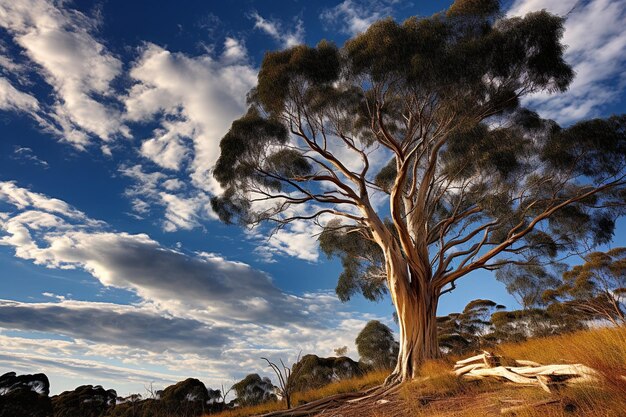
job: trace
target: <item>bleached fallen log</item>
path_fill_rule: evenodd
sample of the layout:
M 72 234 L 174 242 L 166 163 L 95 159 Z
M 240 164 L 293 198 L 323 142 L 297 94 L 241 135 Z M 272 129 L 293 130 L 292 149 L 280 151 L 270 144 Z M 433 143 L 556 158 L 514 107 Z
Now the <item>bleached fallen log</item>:
M 502 366 L 498 366 L 500 367 L 477 369 L 468 372 L 470 375 L 498 377 L 506 379 L 512 382 L 518 383 L 533 384 L 538 384 L 537 379 L 528 377 L 516 373 Z
M 547 392 L 551 392 L 550 386 L 559 383 L 579 383 L 592 382 L 598 380 L 598 373 L 593 369 L 581 364 L 558 364 L 542 365 L 533 361 L 524 360 L 506 361 L 488 352 L 483 353 L 457 362 L 454 368 L 455 375 L 468 379 L 481 379 L 491 377 L 501 379 L 515 383 L 539 386 Z M 500 363 L 514 363 L 521 366 L 501 366 Z
M 538 382 L 538 383 L 543 390 L 549 393 L 551 393 L 551 391 L 548 385 L 551 382 L 549 377 L 547 376 L 542 375 L 538 375 L 536 378 Z
M 481 361 L 481 363 L 484 359 L 485 355 L 484 353 L 466 359 L 457 361 L 455 366 L 461 366 L 472 363 L 472 362 Z
M 478 363 L 476 364 L 470 364 L 454 370 L 454 373 L 458 376 L 465 374 L 475 369 L 484 368 L 486 368 L 485 367 L 484 363 Z
M 597 372 L 591 368 L 581 364 L 555 364 L 551 365 L 547 365 L 536 367 L 514 367 L 508 368 L 513 372 L 530 377 L 535 376 L 566 376 L 586 379 L 587 380 L 591 380 L 597 378 Z

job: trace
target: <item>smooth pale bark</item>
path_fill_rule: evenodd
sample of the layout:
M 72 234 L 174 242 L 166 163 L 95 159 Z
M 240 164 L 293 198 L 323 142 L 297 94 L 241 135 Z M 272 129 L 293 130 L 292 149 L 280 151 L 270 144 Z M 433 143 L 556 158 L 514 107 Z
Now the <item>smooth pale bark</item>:
M 406 291 L 396 291 L 395 297 L 400 331 L 400 347 L 397 365 L 387 382 L 400 382 L 412 379 L 417 376 L 421 364 L 426 360 L 435 358 L 439 356 L 439 349 L 437 341 L 436 311 L 437 307 L 437 299 L 430 294 L 413 294 Z
M 437 339 L 437 326 L 436 317 L 439 294 L 430 287 L 424 284 L 424 280 L 410 274 L 407 262 L 398 253 L 386 252 L 389 290 L 396 310 L 400 332 L 399 351 L 397 363 L 393 373 L 386 379 L 386 384 L 390 384 L 407 381 L 417 376 L 420 366 L 425 360 L 436 358 L 440 355 Z
M 371 208 L 367 207 L 363 212 L 371 221 L 370 225 L 374 239 L 383 250 L 387 277 L 387 284 L 397 315 L 400 334 L 398 359 L 395 369 L 384 383 L 388 385 L 411 380 L 418 375 L 420 366 L 425 360 L 437 358 L 440 353 L 437 338 L 437 324 L 436 319 L 438 300 L 440 294 L 439 290 L 429 284 L 429 272 L 423 265 L 428 265 L 428 260 L 424 263 L 417 259 L 407 259 L 404 252 L 397 241 L 380 221 L 376 221 L 377 217 L 372 215 Z M 415 272 L 415 266 L 420 267 L 420 273 Z

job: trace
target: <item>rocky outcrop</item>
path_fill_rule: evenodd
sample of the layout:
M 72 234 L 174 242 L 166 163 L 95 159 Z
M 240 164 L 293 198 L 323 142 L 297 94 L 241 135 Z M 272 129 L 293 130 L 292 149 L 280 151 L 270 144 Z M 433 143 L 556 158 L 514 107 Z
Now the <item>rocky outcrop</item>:
M 52 397 L 53 413 L 53 417 L 100 417 L 105 416 L 116 404 L 117 394 L 113 389 L 107 390 L 100 386 L 85 385 L 77 387 L 74 391 L 67 391 Z
M 335 381 L 351 378 L 361 374 L 362 372 L 361 365 L 348 357 L 333 357 L 323 358 L 310 354 L 302 357 L 301 360 L 292 367 L 292 372 L 288 382 L 294 391 L 304 391 L 321 387 Z
M 14 372 L 10 372 L 0 376 L 0 417 L 49 417 L 52 413 L 52 406 L 49 396 L 49 381 L 45 374 L 23 375 L 18 375 Z

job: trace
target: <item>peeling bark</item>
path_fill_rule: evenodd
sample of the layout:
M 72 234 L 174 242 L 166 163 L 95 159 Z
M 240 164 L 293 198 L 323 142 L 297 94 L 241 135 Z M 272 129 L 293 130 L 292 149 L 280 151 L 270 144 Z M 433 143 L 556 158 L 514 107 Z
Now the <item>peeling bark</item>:
M 388 253 L 387 262 L 388 282 L 392 299 L 396 308 L 400 333 L 400 347 L 396 367 L 390 376 L 386 379 L 385 384 L 389 385 L 410 380 L 418 376 L 420 365 L 426 360 L 436 358 L 440 355 L 437 339 L 437 328 L 436 317 L 439 294 L 436 290 L 428 285 L 424 277 L 409 275 L 407 262 L 396 254 Z

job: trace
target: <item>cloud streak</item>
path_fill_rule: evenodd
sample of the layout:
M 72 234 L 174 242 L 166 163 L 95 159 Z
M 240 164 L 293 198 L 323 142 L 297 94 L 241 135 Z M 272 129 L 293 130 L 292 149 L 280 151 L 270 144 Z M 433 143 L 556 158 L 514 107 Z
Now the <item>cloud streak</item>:
M 0 24 L 11 36 L 13 41 L 39 70 L 40 75 L 54 90 L 54 101 L 39 112 L 40 122 L 44 127 L 78 148 L 85 148 L 93 135 L 107 142 L 117 136 L 130 136 L 129 130 L 121 122 L 120 113 L 113 106 L 102 104 L 107 100 L 114 100 L 111 82 L 121 74 L 122 64 L 120 60 L 107 51 L 106 47 L 93 36 L 97 26 L 97 21 L 77 11 L 58 7 L 62 2 L 49 2 L 42 0 L 26 0 L 17 2 L 1 2 L 0 7 Z M 22 95 L 19 109 L 33 112 L 34 103 Z M 0 84 L 1 89 L 7 88 Z
M 251 16 L 255 23 L 254 28 L 259 30 L 268 35 L 276 41 L 280 43 L 283 48 L 289 48 L 304 43 L 304 36 L 305 34 L 302 20 L 298 19 L 296 21 L 295 28 L 291 31 L 286 30 L 283 23 L 273 19 L 267 19 L 263 17 L 256 12 L 253 12 Z
M 151 364 L 172 375 L 189 376 L 190 370 L 209 379 L 207 383 L 217 386 L 226 378 L 240 378 L 252 371 L 262 371 L 258 356 L 294 361 L 299 350 L 329 356 L 337 346 L 352 346 L 357 333 L 372 316 L 346 311 L 333 293 L 287 294 L 278 289 L 266 274 L 247 265 L 209 253 L 186 254 L 163 246 L 146 235 L 112 231 L 106 223 L 95 220 L 65 202 L 20 187 L 13 182 L 0 182 L 0 244 L 14 248 L 15 256 L 49 268 L 85 270 L 103 285 L 132 291 L 141 298 L 139 304 L 129 305 L 71 300 L 46 292 L 44 296 L 57 298 L 55 302 L 25 302 L 0 299 L 0 328 L 61 336 L 71 340 L 57 340 L 39 336 L 36 350 L 31 337 L 0 337 L 0 346 L 13 352 L 13 367 L 50 369 L 51 375 L 86 375 L 84 365 L 94 360 L 99 364 L 94 375 L 114 380 L 125 366 L 130 367 L 128 381 L 136 385 L 136 378 L 144 378 L 143 383 L 153 380 L 147 370 L 138 375 L 133 369 Z M 110 367 L 109 361 L 121 362 L 123 367 Z M 7 360 L 0 356 L 0 365 Z
M 319 17 L 325 25 L 330 28 L 338 27 L 340 32 L 347 34 L 351 36 L 364 32 L 372 23 L 385 17 L 393 16 L 394 13 L 393 6 L 399 2 L 398 0 L 384 0 L 380 1 L 368 0 L 344 0 L 335 7 L 324 9 Z
M 522 15 L 529 12 L 544 9 L 556 14 L 566 17 L 563 42 L 567 47 L 565 58 L 573 67 L 576 74 L 574 81 L 566 93 L 557 95 L 537 94 L 527 99 L 527 104 L 538 109 L 543 116 L 554 119 L 562 123 L 571 123 L 586 117 L 599 115 L 601 111 L 621 97 L 626 85 L 626 33 L 623 28 L 626 27 L 626 0 L 559 1 L 517 0 L 508 12 L 509 15 Z
M 168 350 L 183 352 L 215 352 L 227 344 L 232 333 L 228 329 L 213 327 L 195 320 L 162 316 L 149 309 L 105 303 L 69 301 L 63 301 L 56 303 L 25 303 L 6 300 L 0 300 L 0 327 L 7 329 L 37 331 L 58 334 L 78 339 L 84 339 L 100 343 L 146 349 L 153 352 L 162 352 Z

